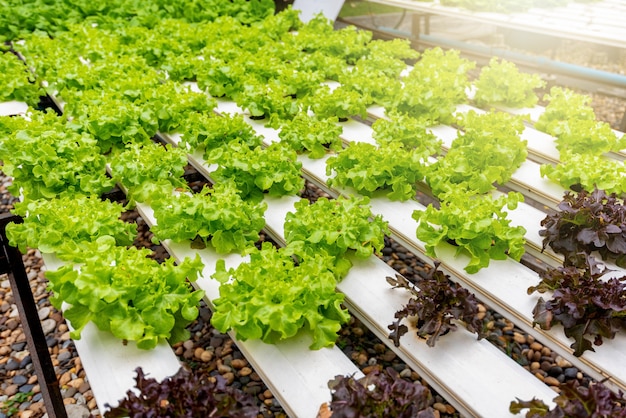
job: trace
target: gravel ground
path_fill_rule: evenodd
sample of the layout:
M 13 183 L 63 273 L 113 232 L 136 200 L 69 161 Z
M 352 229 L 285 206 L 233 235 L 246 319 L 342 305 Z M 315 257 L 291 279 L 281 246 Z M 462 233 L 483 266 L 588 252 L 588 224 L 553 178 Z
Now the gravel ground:
M 262 417 L 284 417 L 284 411 L 230 338 L 210 327 L 210 311 L 203 303 L 198 319 L 189 326 L 191 339 L 172 347 L 186 366 L 212 374 L 221 374 L 230 384 L 257 397 Z M 45 270 L 39 252 L 31 249 L 23 258 L 51 355 L 60 383 L 64 399 L 71 417 L 100 417 L 86 376 L 62 315 L 50 305 L 44 274 Z M 22 418 L 39 418 L 45 413 L 38 383 L 29 354 L 25 347 L 25 340 L 6 276 L 0 277 L 0 418 L 13 415 Z M 515 327 L 511 322 L 484 306 L 484 327 L 491 331 L 487 339 L 509 355 L 538 378 L 554 388 L 561 382 L 574 379 L 586 386 L 590 379 L 550 349 Z M 412 371 L 381 341 L 356 319 L 352 318 L 349 324 L 342 328 L 337 345 L 366 373 L 380 367 L 390 366 L 399 371 L 402 377 L 414 381 L 422 381 L 419 375 Z M 428 268 L 422 261 L 405 250 L 391 239 L 387 239 L 382 259 L 409 279 L 417 279 L 419 272 Z M 626 106 L 624 99 L 592 93 L 594 108 L 599 119 L 609 122 L 614 128 L 618 127 Z M 579 53 L 581 59 L 597 68 L 624 73 L 626 59 L 621 55 L 618 60 L 604 58 L 575 45 L 568 45 L 569 50 L 562 51 L 571 59 L 573 54 Z M 167 255 L 163 248 L 152 244 L 145 222 L 134 212 L 129 212 L 125 218 L 138 224 L 140 235 L 135 245 L 151 247 L 157 259 L 164 259 Z M 6 191 L 9 180 L 0 172 L 0 212 L 11 210 L 14 200 Z M 435 409 L 441 417 L 459 416 L 455 409 L 435 393 Z M 313 199 L 325 194 L 310 184 L 303 196 Z M 194 186 L 201 187 L 203 183 L 199 182 Z

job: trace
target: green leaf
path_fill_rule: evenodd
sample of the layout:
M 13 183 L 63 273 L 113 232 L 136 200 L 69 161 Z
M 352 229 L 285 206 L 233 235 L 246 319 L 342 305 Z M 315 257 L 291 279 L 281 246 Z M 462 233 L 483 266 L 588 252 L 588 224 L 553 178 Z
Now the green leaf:
M 89 321 L 90 322 L 94 315 L 86 306 L 80 305 L 73 305 L 68 308 L 64 310 L 63 314 L 65 318 L 69 321 L 73 329 L 71 333 L 72 334 L 71 339 L 80 339 L 80 334 Z
M 115 337 L 126 340 L 140 340 L 144 334 L 145 324 L 139 314 L 134 309 L 128 309 L 121 318 L 112 318 L 110 322 L 110 330 Z

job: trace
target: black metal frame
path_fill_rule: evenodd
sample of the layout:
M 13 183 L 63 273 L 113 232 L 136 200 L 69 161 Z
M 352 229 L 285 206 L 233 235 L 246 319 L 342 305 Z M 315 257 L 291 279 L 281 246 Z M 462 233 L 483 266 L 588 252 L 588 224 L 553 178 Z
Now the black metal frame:
M 23 262 L 21 254 L 17 248 L 10 246 L 6 234 L 6 225 L 12 222 L 21 223 L 22 217 L 8 213 L 2 213 L 0 217 L 0 273 L 7 273 L 15 301 L 30 354 L 40 386 L 45 408 L 50 418 L 67 418 L 67 414 L 60 391 L 59 385 L 39 318 L 36 304 L 30 286 Z

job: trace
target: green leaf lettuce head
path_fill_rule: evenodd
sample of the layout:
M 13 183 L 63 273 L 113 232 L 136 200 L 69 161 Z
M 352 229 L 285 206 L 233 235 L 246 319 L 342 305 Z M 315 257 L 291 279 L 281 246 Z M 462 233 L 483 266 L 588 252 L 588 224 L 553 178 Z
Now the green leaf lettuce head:
M 68 114 L 75 118 L 72 123 L 80 132 L 87 132 L 97 139 L 98 145 L 104 153 L 114 148 L 121 148 L 130 143 L 141 143 L 146 144 L 150 142 L 150 138 L 155 135 L 158 129 L 158 117 L 152 108 L 119 96 L 115 93 L 108 92 L 102 93 L 95 90 L 88 90 L 80 102 L 69 102 L 65 109 Z
M 544 87 L 546 83 L 536 74 L 529 74 L 521 73 L 514 63 L 494 57 L 490 61 L 488 66 L 482 68 L 479 78 L 475 83 L 476 91 L 474 99 L 479 106 L 492 105 L 502 105 L 514 108 L 532 107 L 537 103 L 538 97 L 533 90 Z
M 401 143 L 391 143 L 380 148 L 367 143 L 351 143 L 349 146 L 327 160 L 326 173 L 329 175 L 334 172 L 335 176 L 328 179 L 329 186 L 339 185 L 352 187 L 361 194 L 369 196 L 377 190 L 383 190 L 387 192 L 386 196 L 391 200 L 405 201 L 414 198 L 416 193 L 417 183 L 423 180 L 426 167 L 424 153 L 414 149 L 406 148 Z
M 31 121 L 26 124 L 16 123 L 18 129 L 10 133 L 0 144 L 0 158 L 3 162 L 3 172 L 13 178 L 13 184 L 7 188 L 15 197 L 21 194 L 25 200 L 29 199 L 52 198 L 64 195 L 70 196 L 100 194 L 111 189 L 115 183 L 115 179 L 107 178 L 105 161 L 95 139 L 87 133 L 77 133 L 68 128 L 64 118 L 49 113 L 35 112 Z
M 346 87 L 340 86 L 332 90 L 327 86 L 323 86 L 313 95 L 304 99 L 305 103 L 315 114 L 318 118 L 325 118 L 336 117 L 341 121 L 354 116 L 359 116 L 364 119 L 367 117 L 367 105 L 370 99 L 357 92 Z
M 156 240 L 172 239 L 175 243 L 190 240 L 200 237 L 206 244 L 210 243 L 218 253 L 242 252 L 253 245 L 259 239 L 259 232 L 265 225 L 264 215 L 267 205 L 263 202 L 256 203 L 242 200 L 233 182 L 216 183 L 212 188 L 206 187 L 196 194 L 183 193 L 171 194 L 153 202 L 154 214 L 157 220 L 157 224 L 151 228 Z
M 170 193 L 175 188 L 182 190 L 188 190 L 187 184 L 182 177 L 188 164 L 187 153 L 183 148 L 175 148 L 170 145 L 163 146 L 153 142 L 146 144 L 130 144 L 121 152 L 114 153 L 111 158 L 110 168 L 113 177 L 121 179 L 121 183 L 126 189 L 127 195 L 135 201 L 150 203 L 152 199 L 165 193 Z
M 558 137 L 563 129 L 563 125 L 567 125 L 572 120 L 576 121 L 585 120 L 593 121 L 596 119 L 594 109 L 590 106 L 592 97 L 576 93 L 569 89 L 556 86 L 551 88 L 550 93 L 544 96 L 544 100 L 550 101 L 535 124 L 535 128 L 541 131 Z
M 455 50 L 444 51 L 439 47 L 426 50 L 408 75 L 403 79 L 404 87 L 401 92 L 393 103 L 392 110 L 415 117 L 424 117 L 434 121 L 446 123 L 453 121 L 453 115 L 457 105 L 467 101 L 466 89 L 469 85 L 467 72 L 475 67 L 475 63 L 460 57 L 459 51 Z
M 585 119 L 573 119 L 560 124 L 554 135 L 556 135 L 555 145 L 559 151 L 561 156 L 569 154 L 585 154 L 600 155 L 607 152 L 612 151 L 616 152 L 624 148 L 624 139 L 619 139 L 613 131 L 608 123 Z
M 350 263 L 346 256 L 353 254 L 358 258 L 367 258 L 375 252 L 381 251 L 384 246 L 384 235 L 390 233 L 387 224 L 380 215 L 374 216 L 371 212 L 368 197 L 340 197 L 332 200 L 321 198 L 311 205 L 308 200 L 302 199 L 294 204 L 296 211 L 287 213 L 284 227 L 286 243 L 300 259 L 305 260 L 313 257 L 316 253 L 321 252 L 336 258 L 338 265 L 337 269 L 338 277 L 343 277 L 347 271 L 343 266 Z
M 567 189 L 585 190 L 590 192 L 597 188 L 605 191 L 608 193 L 615 193 L 620 195 L 626 192 L 626 168 L 623 162 L 611 159 L 602 155 L 580 154 L 568 154 L 561 154 L 561 161 L 558 165 L 545 164 L 540 166 L 540 174 Z
M 310 116 L 303 112 L 299 112 L 291 121 L 284 122 L 279 133 L 281 142 L 288 144 L 290 148 L 298 152 L 307 151 L 309 158 L 313 159 L 322 158 L 329 150 L 338 151 L 342 149 L 342 140 L 340 136 L 342 132 L 342 127 L 338 125 L 336 117 L 321 119 L 314 116 Z
M 359 58 L 369 55 L 369 51 L 368 46 L 372 38 L 372 32 L 358 29 L 354 26 L 348 26 L 339 30 L 335 30 L 331 21 L 319 13 L 300 28 L 295 36 L 295 42 L 299 49 L 309 52 L 321 52 L 328 56 L 336 57 L 341 59 L 348 64 L 354 64 Z
M 304 188 L 304 180 L 301 175 L 302 164 L 297 159 L 296 153 L 284 144 L 274 143 L 266 148 L 259 147 L 252 149 L 244 145 L 231 143 L 230 145 L 214 149 L 209 155 L 208 161 L 215 163 L 219 166 L 211 175 L 215 182 L 232 181 L 236 184 L 242 198 L 261 199 L 264 193 L 273 196 L 294 195 Z
M 454 194 L 458 191 L 465 192 L 485 193 L 495 189 L 494 183 L 502 185 L 508 181 L 525 160 L 527 155 L 527 141 L 521 139 L 520 135 L 524 128 L 521 117 L 514 116 L 501 112 L 493 112 L 481 114 L 471 111 L 458 119 L 464 131 L 459 133 L 445 156 L 430 166 L 426 174 L 426 180 L 437 198 L 443 199 L 445 194 Z
M 366 105 L 377 104 L 384 107 L 391 106 L 395 97 L 402 90 L 402 85 L 398 75 L 392 76 L 387 76 L 380 68 L 391 68 L 399 62 L 403 70 L 406 66 L 403 62 L 388 58 L 381 62 L 383 59 L 379 58 L 377 62 L 370 62 L 370 58 L 359 59 L 356 66 L 348 70 L 344 71 L 338 78 L 339 83 L 349 90 L 357 93 L 366 100 Z
M 416 232 L 417 238 L 425 244 L 426 254 L 431 257 L 436 258 L 436 247 L 443 242 L 449 242 L 457 246 L 457 254 L 464 253 L 470 256 L 470 260 L 465 269 L 468 273 L 474 273 L 489 265 L 490 259 L 502 260 L 509 256 L 518 262 L 524 252 L 525 236 L 526 229 L 521 226 L 511 226 L 505 208 L 512 210 L 516 208 L 519 202 L 523 202 L 523 196 L 519 193 L 511 192 L 494 199 L 491 195 L 481 195 L 462 193 L 447 196 L 447 200 L 441 203 L 440 209 L 430 205 L 423 211 L 414 211 L 413 218 L 419 222 Z
M 408 148 L 415 149 L 422 153 L 425 157 L 442 153 L 441 152 L 442 141 L 427 128 L 433 125 L 433 122 L 425 118 L 415 118 L 408 115 L 395 112 L 388 112 L 389 119 L 382 118 L 377 120 L 372 124 L 373 136 L 377 143 L 381 146 L 396 142 L 398 142 Z
M 236 268 L 226 269 L 223 260 L 218 261 L 215 273 L 212 277 L 220 281 L 220 297 L 213 301 L 215 310 L 210 322 L 220 331 L 225 332 L 231 329 L 235 331 L 239 340 L 260 339 L 267 343 L 273 343 L 293 337 L 303 328 L 312 332 L 313 340 L 310 349 L 317 349 L 333 346 L 341 325 L 348 322 L 349 314 L 341 305 L 344 299 L 344 295 L 335 291 L 336 281 L 334 275 L 328 267 L 333 265 L 334 258 L 318 254 L 308 258 L 296 266 L 288 250 L 274 248 L 271 244 L 266 242 L 259 251 L 255 248 L 250 251 L 250 261 L 241 264 Z
M 144 89 L 141 99 L 145 106 L 151 108 L 158 120 L 158 128 L 160 132 L 170 133 L 179 130 L 181 126 L 185 123 L 187 118 L 190 113 L 211 113 L 218 103 L 212 97 L 204 93 L 195 92 L 188 86 L 179 84 L 169 80 L 149 89 Z
M 246 123 L 242 115 L 237 114 L 233 115 L 227 114 L 220 116 L 205 114 L 194 113 L 189 115 L 185 124 L 181 128 L 181 145 L 189 147 L 190 151 L 203 150 L 205 159 L 212 150 L 228 144 L 232 142 L 244 145 L 250 148 L 255 148 L 262 145 L 262 137 L 256 134 L 250 125 Z
M 58 310 L 63 302 L 69 304 L 63 313 L 74 329 L 71 334 L 72 339 L 79 339 L 81 332 L 87 323 L 91 321 L 101 330 L 110 332 L 118 338 L 136 342 L 139 349 L 152 349 L 163 339 L 169 339 L 171 344 L 188 338 L 189 332 L 184 328 L 198 316 L 198 302 L 204 295 L 203 291 L 191 291 L 187 279 L 194 281 L 204 268 L 199 256 L 192 260 L 187 258 L 177 266 L 172 257 L 161 264 L 148 257 L 150 250 L 111 246 L 98 257 L 86 260 L 77 270 L 73 264 L 68 264 L 55 271 L 45 272 L 50 283 L 49 287 L 53 294 L 51 301 Z
M 35 83 L 34 76 L 30 74 L 26 65 L 17 56 L 10 52 L 0 53 L 0 84 L 2 88 L 0 91 L 0 101 L 18 101 L 25 102 L 34 107 L 39 101 L 39 97 L 45 95 L 44 91 Z
M 84 196 L 70 197 L 65 196 L 49 200 L 30 200 L 25 202 L 17 203 L 13 212 L 24 217 L 24 222 L 20 224 L 9 223 L 6 229 L 9 242 L 25 253 L 27 247 L 39 249 L 43 253 L 53 253 L 63 260 L 79 261 L 84 258 L 85 244 L 93 242 L 103 237 L 110 237 L 116 245 L 124 246 L 131 245 L 137 234 L 137 228 L 135 224 L 125 222 L 119 219 L 124 208 L 121 204 L 101 200 L 97 197 L 88 197 Z

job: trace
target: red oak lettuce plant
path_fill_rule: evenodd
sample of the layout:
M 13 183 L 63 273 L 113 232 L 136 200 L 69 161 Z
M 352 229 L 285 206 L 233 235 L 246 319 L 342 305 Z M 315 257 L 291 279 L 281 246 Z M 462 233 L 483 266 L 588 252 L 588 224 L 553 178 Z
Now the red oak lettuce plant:
M 553 251 L 563 254 L 565 258 L 565 265 L 570 265 L 579 260 L 578 253 L 582 252 L 589 253 L 597 250 L 604 259 L 615 259 L 618 265 L 626 264 L 626 210 L 622 203 L 615 194 L 608 195 L 602 190 L 595 189 L 592 193 L 583 190 L 576 194 L 566 192 L 563 200 L 558 206 L 559 212 L 547 216 L 540 224 L 545 228 L 538 233 L 544 237 L 543 244 L 544 248 L 549 245 Z
M 594 351 L 591 343 L 601 345 L 604 338 L 613 339 L 617 331 L 625 327 L 626 323 L 626 301 L 624 297 L 626 290 L 626 283 L 624 278 L 611 278 L 607 280 L 602 278 L 608 271 L 591 256 L 580 254 L 576 263 L 584 267 L 566 266 L 548 270 L 540 274 L 542 280 L 538 285 L 528 289 L 529 294 L 535 291 L 542 293 L 549 290 L 553 290 L 552 300 L 544 301 L 543 297 L 539 299 L 533 311 L 534 319 L 534 324 L 538 324 L 543 329 L 549 329 L 556 324 L 563 324 L 565 335 L 575 339 L 571 346 L 574 350 L 574 355 L 579 356 L 586 350 Z
M 432 402 L 432 396 L 429 390 L 419 383 L 413 383 L 400 378 L 398 373 L 392 368 L 388 368 L 382 372 L 376 370 L 360 379 L 338 375 L 328 385 L 332 392 L 332 399 L 330 406 L 333 418 L 397 417 L 402 418 L 435 418 L 434 410 L 429 406 Z
M 103 414 L 107 418 L 138 417 L 165 418 L 170 417 L 204 417 L 209 418 L 213 417 L 256 418 L 259 410 L 253 397 L 237 389 L 227 386 L 225 379 L 218 375 L 215 381 L 200 373 L 193 373 L 181 368 L 178 373 L 159 382 L 155 379 L 146 377 L 142 369 L 137 367 L 136 386 L 139 393 L 129 390 L 127 394 L 127 398 L 123 399 L 117 407 L 111 409 Z
M 554 400 L 556 406 L 552 409 L 540 400 L 523 401 L 519 400 L 511 402 L 509 411 L 518 415 L 522 410 L 527 409 L 526 418 L 603 418 L 607 417 L 616 418 L 626 417 L 626 401 L 622 392 L 615 394 L 601 383 L 592 384 L 588 388 L 580 386 L 577 381 L 560 385 L 560 394 Z
M 412 297 L 406 306 L 395 314 L 396 320 L 387 327 L 392 331 L 389 336 L 398 347 L 400 337 L 408 332 L 408 327 L 401 323 L 402 319 L 415 316 L 418 318 L 417 325 L 417 334 L 421 337 L 428 337 L 426 345 L 433 347 L 439 337 L 450 331 L 455 331 L 458 326 L 451 321 L 457 319 L 464 321 L 469 331 L 477 333 L 480 340 L 484 336 L 482 329 L 482 322 L 478 316 L 479 311 L 477 298 L 466 289 L 450 281 L 448 276 L 438 269 L 438 262 L 435 267 L 414 286 L 405 278 L 397 274 L 395 279 L 387 276 L 387 281 L 395 288 L 401 287 L 411 291 Z

